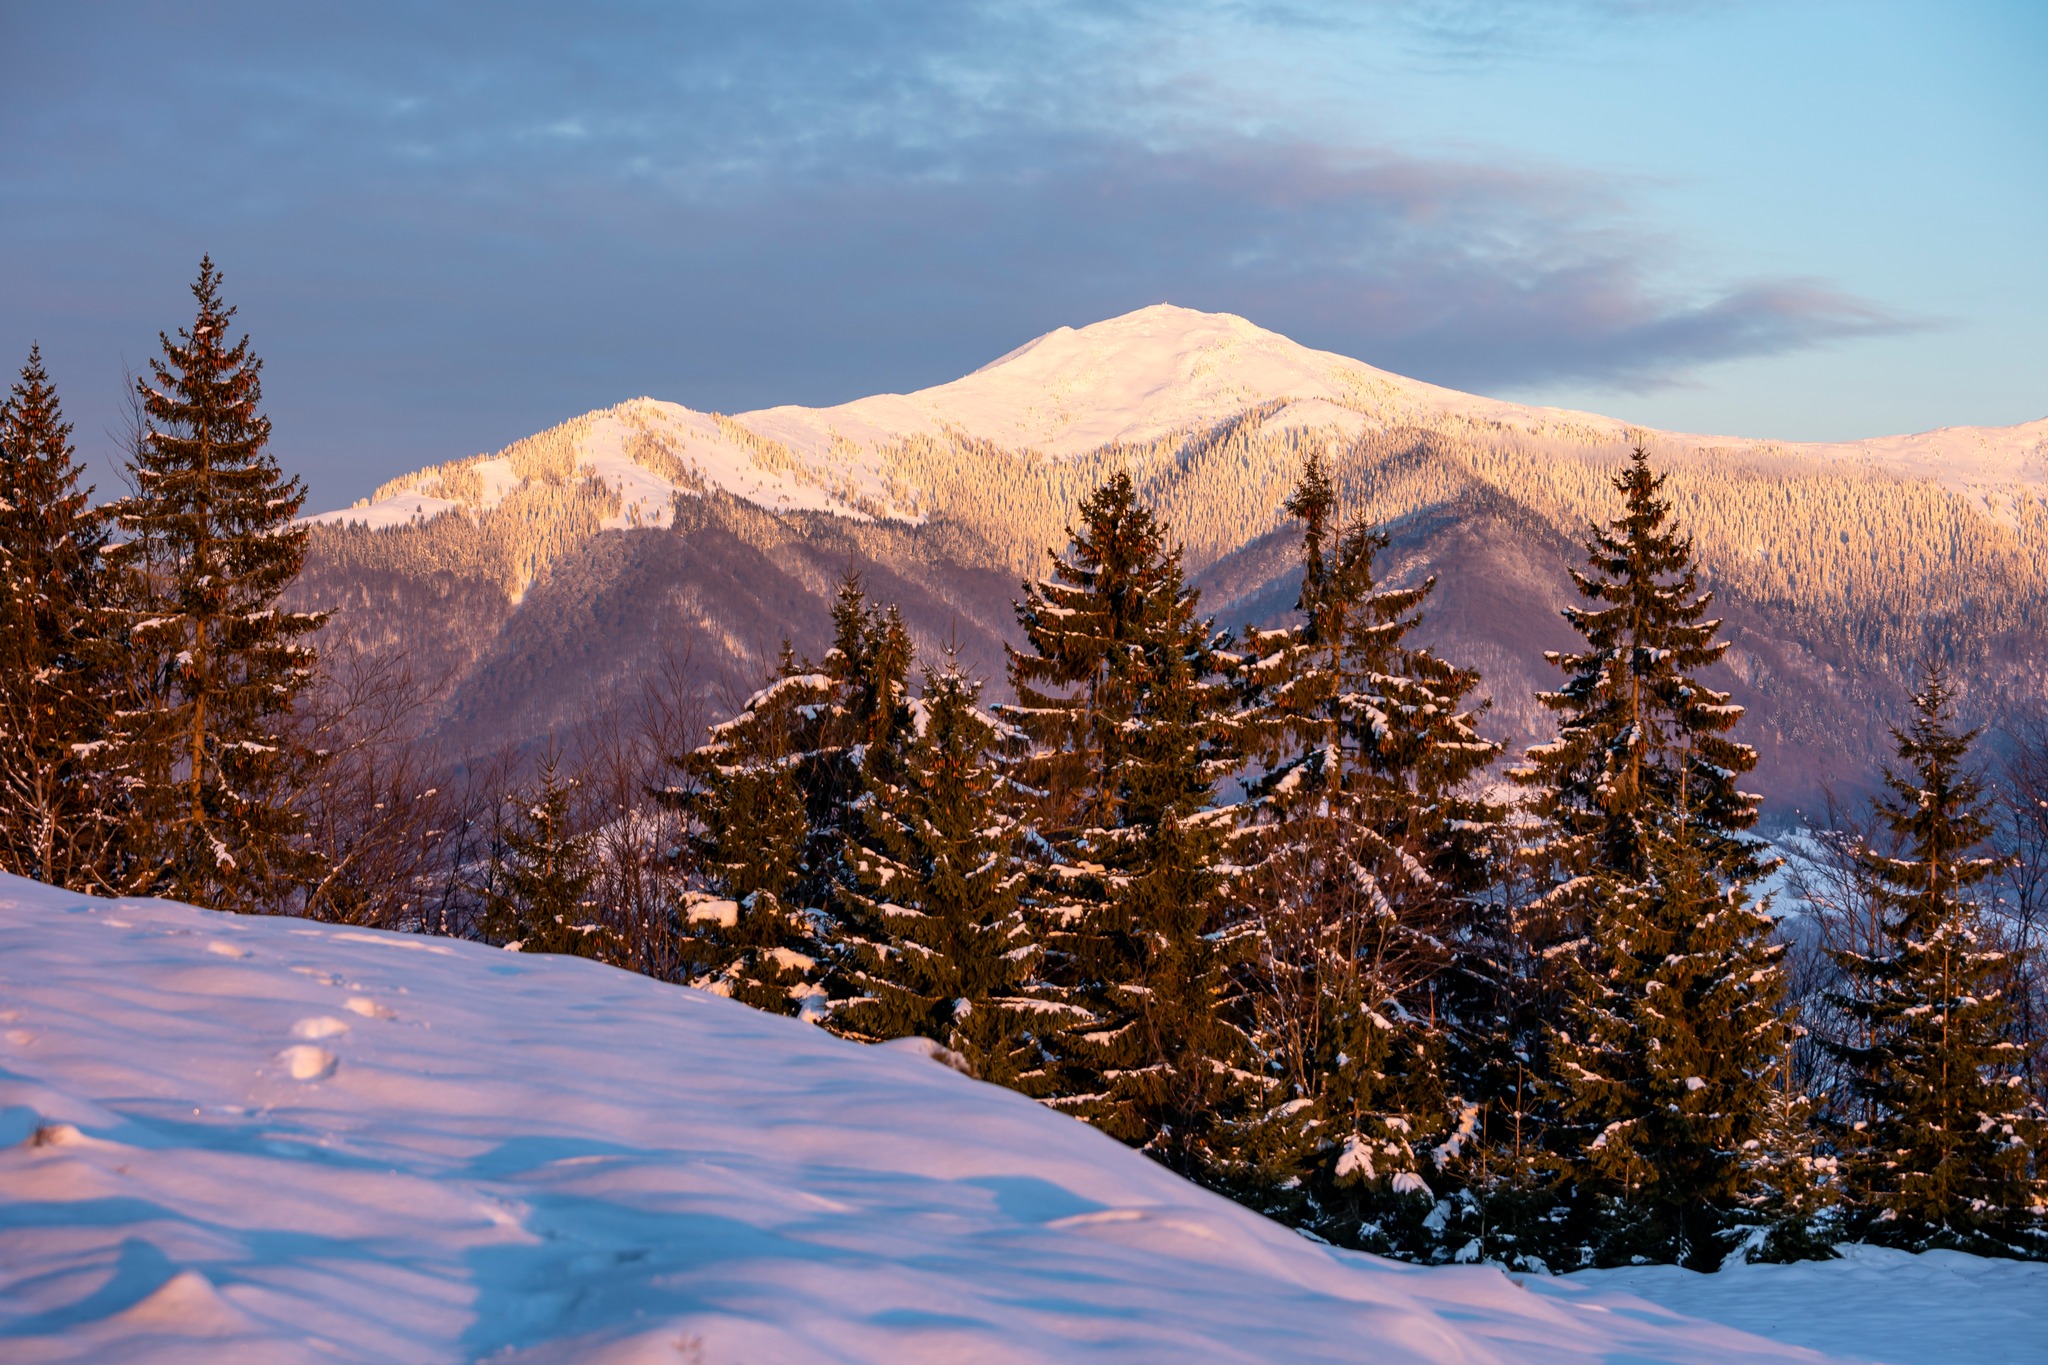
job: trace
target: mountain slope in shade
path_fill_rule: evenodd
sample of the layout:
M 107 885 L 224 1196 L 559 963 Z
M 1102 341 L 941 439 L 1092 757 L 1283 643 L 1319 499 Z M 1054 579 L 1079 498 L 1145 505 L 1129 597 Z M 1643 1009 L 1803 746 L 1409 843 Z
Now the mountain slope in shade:
M 1710 1322 L 1741 1307 L 1692 1290 L 1700 1316 L 1683 1316 L 1595 1282 L 1521 1284 L 1487 1266 L 1421 1269 L 1319 1246 L 1191 1185 L 1074 1120 L 951 1071 L 917 1048 L 852 1045 L 802 1023 L 580 960 L 507 954 L 475 944 L 203 911 L 164 902 L 99 901 L 0 876 L 0 1357 L 12 1362 L 618 1362 L 1073 1360 L 1482 1362 L 1820 1360 L 1826 1357 Z M 1910 1359 L 1926 1358 L 1914 1320 L 1941 1296 L 1952 1306 L 1977 1286 L 1953 1264 L 1900 1258 L 1880 1287 L 1831 1308 L 1829 1287 L 1869 1286 L 1828 1266 L 1756 1268 L 1714 1283 L 1811 1299 L 1805 1335 L 1826 1347 L 1831 1323 L 1875 1313 Z M 1965 1358 L 2017 1360 L 2025 1324 L 1991 1305 L 1948 1344 Z

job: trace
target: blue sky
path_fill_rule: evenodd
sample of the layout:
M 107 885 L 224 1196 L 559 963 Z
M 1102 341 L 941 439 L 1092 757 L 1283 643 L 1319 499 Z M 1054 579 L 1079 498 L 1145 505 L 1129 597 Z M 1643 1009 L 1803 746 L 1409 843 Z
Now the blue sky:
M 103 462 L 121 415 L 121 375 L 190 314 L 186 288 L 202 250 L 214 254 L 266 367 L 278 452 L 330 507 L 418 464 L 490 448 L 582 410 L 645 393 L 729 412 L 783 401 L 818 404 L 949 380 L 1040 332 L 1160 301 L 1234 311 L 1307 342 L 1438 383 L 1695 431 L 1821 439 L 2048 416 L 2048 4 L 1733 0 L 1266 0 L 1026 0 L 435 6 L 43 5 L 0 3 L 0 362 L 40 340 L 86 450 Z

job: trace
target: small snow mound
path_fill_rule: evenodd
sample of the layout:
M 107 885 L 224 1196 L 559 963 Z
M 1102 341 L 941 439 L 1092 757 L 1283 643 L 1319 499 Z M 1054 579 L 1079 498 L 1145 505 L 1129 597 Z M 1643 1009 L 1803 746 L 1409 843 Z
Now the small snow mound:
M 26 1145 L 35 1148 L 84 1146 L 93 1144 L 94 1140 L 89 1138 L 73 1124 L 57 1122 L 39 1125 L 26 1140 Z
M 340 942 L 372 944 L 384 947 L 393 947 L 451 957 L 455 950 L 444 944 L 426 941 L 421 935 L 385 932 L 343 931 L 331 935 L 332 939 Z
M 146 1326 L 158 1332 L 207 1337 L 246 1332 L 251 1325 L 246 1317 L 220 1297 L 212 1283 L 200 1272 L 188 1268 L 173 1275 L 150 1294 L 118 1315 L 118 1320 L 134 1326 Z
M 338 1058 L 327 1049 L 309 1044 L 300 1044 L 282 1049 L 277 1058 L 294 1080 L 305 1081 L 323 1080 L 332 1075 L 338 1066 Z
M 1154 1209 L 1114 1207 L 1055 1219 L 1046 1226 L 1062 1230 L 1087 1233 L 1123 1244 L 1136 1246 L 1171 1247 L 1186 1240 L 1222 1244 L 1228 1238 L 1201 1209 L 1189 1208 Z
M 347 1033 L 350 1027 L 346 1022 L 330 1016 L 316 1016 L 299 1020 L 292 1026 L 291 1033 L 293 1037 L 306 1040 L 316 1040 L 334 1037 Z
M 212 940 L 207 945 L 207 951 L 217 955 L 233 959 L 245 959 L 252 955 L 250 951 L 237 945 L 219 940 Z
M 1143 1221 L 1148 1215 L 1146 1210 L 1133 1208 L 1109 1208 L 1054 1219 L 1048 1226 L 1059 1228 L 1085 1227 L 1094 1225 Z
M 890 1050 L 907 1053 L 933 1061 L 971 1078 L 978 1079 L 971 1064 L 965 1056 L 927 1037 L 915 1036 L 886 1041 L 881 1046 Z
M 395 1018 L 395 1012 L 383 1004 L 364 996 L 352 996 L 345 1003 L 345 1008 L 353 1013 L 366 1018 L 386 1020 Z

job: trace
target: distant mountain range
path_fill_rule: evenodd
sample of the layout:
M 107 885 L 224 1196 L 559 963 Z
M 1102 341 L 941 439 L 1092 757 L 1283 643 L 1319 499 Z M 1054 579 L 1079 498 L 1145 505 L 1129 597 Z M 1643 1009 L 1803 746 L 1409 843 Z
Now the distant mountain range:
M 2048 681 L 2048 422 L 1814 445 L 1637 430 L 1605 416 L 1495 401 L 1429 385 L 1300 345 L 1238 317 L 1159 305 L 1086 327 L 1051 331 L 949 385 L 819 409 L 780 407 L 727 417 L 644 398 L 578 417 L 497 452 L 428 468 L 389 483 L 355 507 L 320 515 L 301 598 L 339 611 L 329 636 L 370 649 L 405 648 L 419 673 L 447 680 L 436 728 L 448 743 L 471 750 L 574 733 L 666 659 L 684 659 L 706 695 L 745 688 L 769 666 L 783 637 L 814 657 L 826 644 L 826 605 L 840 575 L 857 567 L 877 596 L 898 603 L 928 656 L 949 645 L 997 681 L 1019 577 L 1038 573 L 1079 499 L 1115 466 L 1126 466 L 1183 543 L 1206 609 L 1224 626 L 1272 620 L 1292 607 L 1298 574 L 1294 531 L 1280 507 L 1310 447 L 1330 451 L 1350 508 L 1389 529 L 1391 577 L 1439 576 L 1424 632 L 1449 656 L 1485 671 L 1495 732 L 1518 745 L 1545 732 L 1532 692 L 1557 678 L 1540 655 L 1574 639 L 1556 611 L 1573 597 L 1565 571 L 1592 521 L 1614 512 L 1607 473 L 1637 439 L 1655 453 L 1736 641 L 1723 680 L 1752 711 L 1746 733 L 1765 753 L 1756 781 L 1780 816 L 1813 799 L 1822 781 L 1868 782 L 1919 658 L 1937 653 L 1957 663 L 1971 706 L 1986 718 L 2042 702 Z

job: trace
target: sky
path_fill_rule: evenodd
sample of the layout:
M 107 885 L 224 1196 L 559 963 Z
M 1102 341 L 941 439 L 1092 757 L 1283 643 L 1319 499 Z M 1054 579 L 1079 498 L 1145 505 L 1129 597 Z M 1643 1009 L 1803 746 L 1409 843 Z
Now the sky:
M 97 477 L 111 488 L 127 374 L 192 315 L 188 284 L 210 252 L 260 356 L 278 458 L 312 486 L 312 507 L 340 506 L 420 464 L 492 449 L 577 413 L 644 394 L 726 412 L 915 389 L 955 378 L 1039 334 L 1161 301 L 1238 313 L 1297 340 L 1425 380 L 1499 397 L 1579 407 L 1674 431 L 1821 440 L 2048 417 L 2048 7 L 2035 0 L 1096 0 L 803 0 L 493 6 L 0 3 L 0 364 L 12 370 L 38 341 Z

